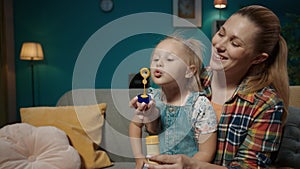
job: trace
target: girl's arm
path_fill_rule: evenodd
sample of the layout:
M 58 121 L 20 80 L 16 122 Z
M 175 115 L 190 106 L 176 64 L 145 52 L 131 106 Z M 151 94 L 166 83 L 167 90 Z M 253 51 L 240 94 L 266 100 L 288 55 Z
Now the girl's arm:
M 143 168 L 144 163 L 147 162 L 147 161 L 144 155 L 143 156 L 142 147 L 142 130 L 143 124 L 138 122 L 139 120 L 139 119 L 136 114 L 130 123 L 129 128 L 129 133 L 132 150 L 133 154 L 135 158 L 136 164 L 135 169 L 139 169 Z
M 149 104 L 142 103 L 138 103 L 137 96 L 130 101 L 130 107 L 135 108 L 135 114 L 129 125 L 129 133 L 133 154 L 136 160 L 136 169 L 140 169 L 142 168 L 144 163 L 147 162 L 144 155 L 143 156 L 142 147 L 142 129 L 144 125 L 150 133 L 156 134 L 159 130 L 159 115 L 160 115 L 158 110 L 155 106 L 155 103 L 152 99 Z
M 144 103 L 140 103 L 136 100 L 138 100 L 137 96 L 130 101 L 130 107 L 132 107 L 136 109 L 136 116 L 137 114 L 136 120 L 139 120 L 139 122 L 144 124 L 148 132 L 152 134 L 158 134 L 158 133 L 161 129 L 160 118 L 160 114 L 159 110 L 156 106 L 155 102 L 153 99 L 147 104 L 143 102 Z
M 148 112 L 152 114 L 151 116 L 155 118 L 146 119 L 148 118 L 145 119 L 145 127 L 148 133 L 153 134 L 159 134 L 159 133 L 161 130 L 161 122 L 159 110 L 155 107 L 151 112 Z
M 140 158 L 144 156 L 142 152 L 142 140 L 141 142 L 142 134 L 142 130 L 143 124 L 138 122 L 139 120 L 137 116 L 138 115 L 135 115 L 130 123 L 129 128 L 129 134 L 132 148 L 133 152 L 135 158 Z
M 212 162 L 213 158 L 214 159 L 217 147 L 217 123 L 216 114 L 210 102 L 207 98 L 203 96 L 199 96 L 194 106 L 195 109 L 192 116 L 192 121 L 194 121 L 193 128 L 194 126 L 195 132 L 195 137 L 197 138 L 198 144 L 199 152 L 194 155 L 193 158 L 195 158 L 201 161 L 208 162 Z
M 215 132 L 199 136 L 202 137 L 201 140 L 205 140 L 204 142 L 200 143 L 199 144 L 199 149 L 198 153 L 197 153 L 192 157 L 201 161 L 208 162 L 212 162 L 214 158 L 216 150 L 217 134 L 216 132 Z

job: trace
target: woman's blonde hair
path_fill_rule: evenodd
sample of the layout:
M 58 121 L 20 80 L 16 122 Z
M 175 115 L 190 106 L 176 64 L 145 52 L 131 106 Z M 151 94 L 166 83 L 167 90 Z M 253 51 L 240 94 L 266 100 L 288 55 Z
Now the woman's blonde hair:
M 287 69 L 287 62 L 288 50 L 286 42 L 280 34 L 281 28 L 279 19 L 272 11 L 267 8 L 257 5 L 253 5 L 242 8 L 234 14 L 239 15 L 246 17 L 260 29 L 260 31 L 256 33 L 255 40 L 256 44 L 255 49 L 258 53 L 266 53 L 270 56 L 265 61 L 259 64 L 253 66 L 249 71 L 247 75 L 246 91 L 250 92 L 254 92 L 259 90 L 266 86 L 270 85 L 273 86 L 283 100 L 284 104 L 284 108 L 283 121 L 285 121 L 287 115 L 287 111 L 289 103 L 289 81 Z

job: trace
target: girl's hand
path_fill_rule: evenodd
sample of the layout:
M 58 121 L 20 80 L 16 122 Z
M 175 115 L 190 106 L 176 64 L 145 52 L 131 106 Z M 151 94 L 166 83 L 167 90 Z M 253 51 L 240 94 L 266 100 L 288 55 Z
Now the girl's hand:
M 148 161 L 147 160 L 146 158 L 139 158 L 137 159 L 136 160 L 136 164 L 135 169 L 143 169 L 144 164 Z
M 136 95 L 130 102 L 130 107 L 135 108 L 136 110 L 135 112 L 138 117 L 142 122 L 143 123 L 147 123 L 151 122 L 155 120 L 160 116 L 159 111 L 156 107 L 155 101 L 152 98 L 148 104 L 144 103 L 140 103 L 138 102 L 138 98 Z

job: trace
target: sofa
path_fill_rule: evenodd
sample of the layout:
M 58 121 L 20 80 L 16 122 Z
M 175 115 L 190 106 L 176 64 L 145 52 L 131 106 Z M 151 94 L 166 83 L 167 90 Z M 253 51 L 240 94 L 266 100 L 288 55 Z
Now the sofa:
M 81 157 L 81 162 L 85 164 L 80 168 L 97 168 L 120 169 L 132 169 L 135 165 L 128 134 L 128 127 L 133 114 L 133 110 L 128 105 L 131 98 L 143 92 L 143 89 L 75 89 L 65 93 L 58 101 L 56 107 L 49 107 L 25 108 L 21 109 L 21 113 L 22 121 L 30 123 L 36 126 L 50 125 L 58 127 L 67 133 L 71 143 L 79 153 Z M 284 129 L 282 143 L 278 152 L 274 153 L 272 157 L 274 162 L 271 168 L 279 168 L 283 167 L 296 168 L 300 168 L 300 109 L 300 86 L 291 87 L 291 95 L 288 119 Z M 75 121 L 79 116 L 80 112 L 77 112 L 74 116 L 74 110 L 77 111 L 89 112 L 93 116 L 85 117 L 86 123 L 82 121 Z M 90 105 L 96 105 L 100 110 L 99 112 L 91 109 Z M 93 132 L 96 130 L 97 137 L 92 138 Z M 143 152 L 146 154 L 145 144 L 143 144 Z M 97 162 L 103 167 L 95 167 Z M 143 130 L 143 137 L 148 134 Z M 93 127 L 96 122 L 98 127 Z M 69 124 L 65 125 L 66 120 Z M 85 125 L 84 129 L 80 128 Z M 93 160 L 89 161 L 90 157 Z M 85 134 L 90 132 L 92 134 Z
M 128 168 L 133 168 L 134 162 L 128 136 L 128 126 L 133 113 L 133 112 L 128 106 L 129 100 L 143 91 L 140 89 L 95 89 L 76 89 L 78 90 L 73 90 L 66 93 L 61 97 L 57 103 L 57 106 L 75 105 L 84 105 L 96 103 L 100 103 L 104 102 L 107 103 L 106 120 L 103 129 L 103 138 L 100 146 L 104 148 L 115 165 L 110 168 L 124 168 L 122 165 L 126 164 Z M 290 91 L 291 95 L 289 113 L 287 123 L 285 129 L 281 147 L 279 151 L 275 156 L 273 165 L 277 167 L 290 167 L 295 168 L 300 167 L 300 116 L 300 86 L 292 86 Z M 145 152 L 145 147 L 142 148 Z

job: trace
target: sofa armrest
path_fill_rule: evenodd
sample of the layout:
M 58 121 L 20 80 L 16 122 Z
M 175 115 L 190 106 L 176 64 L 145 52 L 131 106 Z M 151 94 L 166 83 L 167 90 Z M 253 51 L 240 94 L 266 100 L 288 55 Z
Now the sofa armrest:
M 276 166 L 285 167 L 289 167 L 298 168 L 300 165 L 300 136 L 300 108 L 290 106 L 288 111 L 288 115 L 286 124 L 284 128 L 283 136 L 280 148 L 278 152 L 277 157 L 275 161 Z

